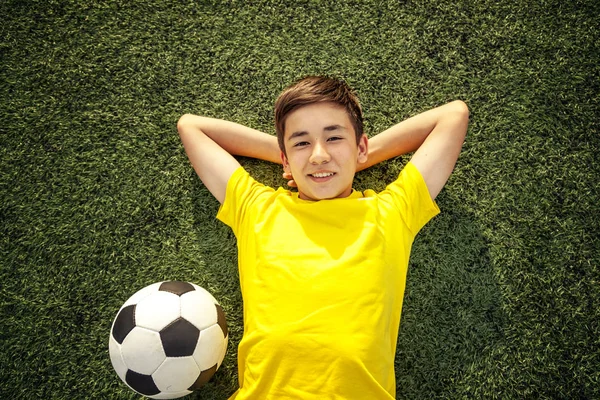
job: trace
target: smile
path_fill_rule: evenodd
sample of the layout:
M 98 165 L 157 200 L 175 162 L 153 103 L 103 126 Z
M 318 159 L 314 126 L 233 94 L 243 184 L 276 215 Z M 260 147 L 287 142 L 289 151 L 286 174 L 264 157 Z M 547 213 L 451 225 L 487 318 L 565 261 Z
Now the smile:
M 311 176 L 317 178 L 324 178 L 329 177 L 334 175 L 334 173 L 332 172 L 322 172 L 324 173 L 320 173 L 308 174 Z

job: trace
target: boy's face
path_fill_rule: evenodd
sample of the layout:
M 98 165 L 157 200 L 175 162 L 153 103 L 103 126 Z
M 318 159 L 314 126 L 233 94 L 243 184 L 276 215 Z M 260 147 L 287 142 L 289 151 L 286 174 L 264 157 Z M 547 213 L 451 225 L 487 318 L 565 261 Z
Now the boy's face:
M 337 104 L 326 102 L 306 105 L 290 113 L 285 121 L 284 143 L 287 155 L 281 152 L 284 170 L 291 173 L 297 185 L 300 198 L 306 200 L 316 200 L 329 199 L 349 196 L 352 191 L 352 184 L 357 165 L 367 161 L 367 137 L 363 134 L 357 146 L 355 131 L 346 110 Z

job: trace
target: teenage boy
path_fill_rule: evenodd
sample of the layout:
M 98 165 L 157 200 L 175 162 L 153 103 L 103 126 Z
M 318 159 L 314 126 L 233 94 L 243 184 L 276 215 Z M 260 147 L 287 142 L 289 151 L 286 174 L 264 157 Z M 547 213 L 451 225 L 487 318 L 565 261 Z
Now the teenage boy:
M 455 101 L 410 118 L 369 139 L 363 133 L 362 112 L 357 97 L 342 80 L 311 76 L 294 83 L 281 94 L 275 103 L 275 123 L 278 138 L 232 122 L 191 115 L 183 115 L 178 122 L 178 131 L 193 167 L 205 185 L 222 205 L 216 217 L 231 227 L 237 238 L 240 282 L 244 305 L 244 333 L 238 349 L 239 389 L 231 399 L 393 399 L 396 391 L 394 361 L 410 248 L 417 233 L 439 210 L 434 200 L 448 179 L 459 155 L 467 130 L 469 110 L 463 102 Z M 393 183 L 380 193 L 368 190 L 363 193 L 351 189 L 355 172 L 390 158 L 414 151 L 414 155 Z M 246 156 L 283 164 L 284 175 L 298 191 L 269 188 L 255 181 L 232 155 Z

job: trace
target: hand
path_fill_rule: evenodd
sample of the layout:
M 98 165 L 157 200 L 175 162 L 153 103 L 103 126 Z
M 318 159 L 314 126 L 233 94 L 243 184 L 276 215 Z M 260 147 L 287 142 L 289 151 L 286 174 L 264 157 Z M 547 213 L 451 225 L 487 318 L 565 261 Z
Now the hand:
M 287 185 L 290 187 L 298 188 L 295 182 L 291 173 L 285 172 L 283 174 L 283 178 L 288 180 Z

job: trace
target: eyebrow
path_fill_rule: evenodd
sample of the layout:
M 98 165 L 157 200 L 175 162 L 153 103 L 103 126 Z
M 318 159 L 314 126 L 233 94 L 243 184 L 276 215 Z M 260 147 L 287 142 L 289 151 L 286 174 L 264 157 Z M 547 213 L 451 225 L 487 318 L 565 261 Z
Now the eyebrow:
M 324 131 L 331 131 L 340 129 L 344 129 L 346 128 L 338 124 L 333 124 L 335 125 L 326 126 L 324 129 Z
M 288 139 L 288 141 L 291 140 L 308 135 L 308 131 L 298 131 L 293 133 L 292 133 Z M 339 129 L 345 129 L 344 127 L 338 124 L 332 124 L 334 125 L 330 125 L 323 128 L 324 131 L 333 131 Z
M 288 139 L 288 141 L 293 139 L 307 135 L 308 135 L 308 132 L 306 131 L 300 131 L 292 133 Z

